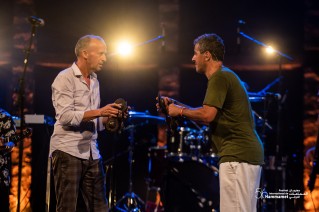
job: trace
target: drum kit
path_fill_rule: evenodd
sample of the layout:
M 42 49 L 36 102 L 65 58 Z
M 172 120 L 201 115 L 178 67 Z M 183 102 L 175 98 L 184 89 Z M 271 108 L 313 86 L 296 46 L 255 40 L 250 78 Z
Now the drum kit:
M 116 202 L 110 211 L 139 211 L 137 212 L 149 211 L 148 206 L 145 202 L 151 202 L 147 199 L 150 191 L 157 191 L 160 196 L 162 206 L 158 207 L 157 211 L 163 211 L 163 207 L 167 211 L 213 211 L 219 207 L 219 186 L 218 177 L 217 158 L 211 147 L 211 143 L 209 139 L 207 127 L 200 127 L 194 123 L 185 120 L 182 125 L 178 127 L 174 135 L 168 136 L 166 145 L 161 147 L 159 146 L 151 146 L 148 150 L 148 164 L 146 180 L 147 188 L 146 200 L 144 201 L 136 194 L 133 191 L 132 170 L 134 147 L 135 144 L 134 137 L 135 128 L 147 125 L 166 125 L 165 118 L 158 116 L 153 116 L 146 112 L 129 111 L 128 125 L 122 131 L 129 131 L 129 146 L 128 150 L 129 176 L 129 190 L 121 199 Z
M 169 120 L 163 117 L 151 115 L 147 112 L 130 111 L 126 126 L 123 131 L 129 131 L 129 146 L 128 150 L 129 174 L 129 190 L 114 206 L 110 205 L 112 211 L 132 211 L 136 212 L 165 211 L 182 211 L 219 211 L 219 182 L 218 159 L 212 145 L 209 134 L 209 127 L 205 126 L 200 126 L 190 120 L 185 119 L 181 120 Z M 133 191 L 132 170 L 134 146 L 136 142 L 134 140 L 134 128 L 147 125 L 157 125 L 166 126 L 166 144 L 163 146 L 152 146 L 148 148 L 148 161 L 147 176 L 145 181 L 147 188 L 146 200 L 144 201 L 136 194 Z M 147 204 L 150 191 L 156 191 L 157 195 L 155 206 L 156 209 L 150 209 Z M 264 95 L 249 95 L 250 103 L 263 102 L 269 97 Z M 272 128 L 266 120 L 254 111 L 253 112 L 259 122 L 263 122 L 264 127 Z M 172 130 L 172 126 L 176 127 Z

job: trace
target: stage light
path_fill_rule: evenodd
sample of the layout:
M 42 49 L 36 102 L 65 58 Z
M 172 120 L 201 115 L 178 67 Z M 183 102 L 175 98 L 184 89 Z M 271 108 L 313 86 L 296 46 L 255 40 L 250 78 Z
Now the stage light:
M 126 56 L 131 54 L 133 52 L 133 48 L 132 44 L 128 43 L 130 42 L 122 41 L 124 42 L 119 42 L 118 45 L 117 50 L 118 54 L 123 55 L 121 56 Z
M 276 51 L 275 50 L 273 47 L 269 46 L 268 45 L 265 49 L 266 53 L 271 54 L 272 54 Z

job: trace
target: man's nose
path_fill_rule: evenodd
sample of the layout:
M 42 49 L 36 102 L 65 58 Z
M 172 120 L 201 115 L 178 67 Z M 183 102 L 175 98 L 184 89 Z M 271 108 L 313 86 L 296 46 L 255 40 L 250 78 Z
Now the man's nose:
M 102 60 L 104 62 L 108 61 L 107 60 L 107 56 L 104 54 L 103 53 Z

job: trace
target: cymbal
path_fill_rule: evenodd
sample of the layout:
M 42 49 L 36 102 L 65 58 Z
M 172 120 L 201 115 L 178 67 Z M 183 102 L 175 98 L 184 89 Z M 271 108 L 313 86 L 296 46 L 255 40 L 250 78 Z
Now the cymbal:
M 252 102 L 261 102 L 265 100 L 265 97 L 261 96 L 249 96 L 249 101 Z
M 133 124 L 143 124 L 141 125 L 148 124 L 165 124 L 165 118 L 158 116 L 154 116 L 144 112 L 130 111 L 129 112 L 129 116 L 128 121 L 132 123 Z
M 265 100 L 265 96 L 263 95 L 261 95 L 257 93 L 252 92 L 248 92 L 249 100 L 251 102 L 263 102 Z
M 261 92 L 256 93 L 248 92 L 248 94 L 250 102 L 261 102 L 267 100 L 280 100 L 282 97 L 280 93 L 268 92 L 263 92 L 259 93 Z

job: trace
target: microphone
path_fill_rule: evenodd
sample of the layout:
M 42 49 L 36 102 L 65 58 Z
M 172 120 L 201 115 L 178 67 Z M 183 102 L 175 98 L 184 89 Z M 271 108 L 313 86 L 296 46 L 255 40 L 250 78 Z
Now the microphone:
M 44 26 L 45 23 L 44 20 L 38 17 L 34 16 L 30 16 L 28 19 L 28 20 L 32 25 L 36 27 L 43 26 Z
M 117 117 L 113 117 L 108 119 L 106 124 L 105 125 L 106 130 L 110 132 L 120 132 L 123 126 L 123 114 L 127 109 L 127 102 L 122 98 L 120 98 L 116 100 L 115 103 L 123 105 L 121 106 L 121 110 L 122 114 Z
M 281 94 L 277 93 L 275 93 L 267 92 L 266 94 L 266 98 L 270 98 L 270 97 L 275 99 L 276 100 L 280 100 L 282 98 Z

